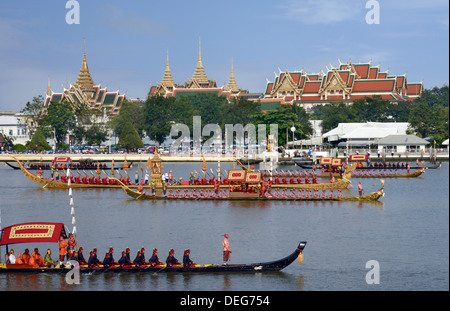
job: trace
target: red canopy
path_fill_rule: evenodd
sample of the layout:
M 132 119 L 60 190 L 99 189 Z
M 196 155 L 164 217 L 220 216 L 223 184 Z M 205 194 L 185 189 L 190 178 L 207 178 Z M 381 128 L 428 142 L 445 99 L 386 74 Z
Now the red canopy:
M 1 236 L 0 245 L 20 243 L 54 243 L 58 242 L 60 236 L 67 237 L 65 229 L 63 223 L 35 222 L 31 223 L 26 223 L 18 224 L 3 228 L 1 232 Z
M 60 157 L 55 157 L 53 161 L 54 162 L 69 162 L 71 160 L 70 157 L 64 156 L 58 156 Z
M 354 155 L 350 155 L 349 161 L 367 161 L 368 157 L 368 155 L 366 154 L 362 154 L 358 155 L 356 154 L 352 154 Z
M 231 181 L 245 181 L 246 173 L 246 171 L 242 170 L 229 170 L 228 173 L 228 180 Z
M 248 183 L 260 183 L 261 181 L 261 172 L 247 172 L 245 182 Z
M 333 160 L 333 158 L 331 157 L 321 157 L 320 160 L 320 165 L 331 165 Z
M 342 164 L 342 159 L 338 158 L 333 158 L 332 161 L 331 165 L 334 166 L 341 166 Z

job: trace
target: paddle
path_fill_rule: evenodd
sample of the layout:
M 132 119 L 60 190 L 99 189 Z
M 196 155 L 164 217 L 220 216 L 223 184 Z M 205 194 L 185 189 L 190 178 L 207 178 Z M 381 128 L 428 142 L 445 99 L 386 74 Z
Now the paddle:
M 153 274 L 159 273 L 160 272 L 167 268 L 167 265 L 162 268 L 154 272 Z

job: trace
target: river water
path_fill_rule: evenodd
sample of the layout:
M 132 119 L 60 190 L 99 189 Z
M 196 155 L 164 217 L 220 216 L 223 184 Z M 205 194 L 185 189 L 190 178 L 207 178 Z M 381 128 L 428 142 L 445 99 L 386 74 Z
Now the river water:
M 129 198 L 121 189 L 95 189 L 73 190 L 78 243 L 84 248 L 86 258 L 90 249 L 97 247 L 101 260 L 110 246 L 114 247 L 116 261 L 125 247 L 130 247 L 133 259 L 138 249 L 145 246 L 148 259 L 154 246 L 159 249 L 159 258 L 164 260 L 170 248 L 175 248 L 175 257 L 181 260 L 185 248 L 191 248 L 191 259 L 198 263 L 221 263 L 223 233 L 230 233 L 231 263 L 249 263 L 275 260 L 291 254 L 302 239 L 307 241 L 302 266 L 295 262 L 280 272 L 272 273 L 166 274 L 106 274 L 81 275 L 79 284 L 67 284 L 63 275 L 0 274 L 0 290 L 52 290 L 108 291 L 112 290 L 239 291 L 372 291 L 449 290 L 449 165 L 445 162 L 440 169 L 428 169 L 420 178 L 402 179 L 385 179 L 386 195 L 377 203 L 331 202 L 276 202 L 136 201 Z M 23 222 L 41 221 L 64 222 L 68 228 L 72 229 L 68 191 L 42 189 L 25 178 L 20 170 L 14 170 L 2 164 L 0 168 L 0 203 L 2 227 Z M 165 169 L 173 170 L 174 175 L 187 178 L 192 170 L 200 173 L 202 163 L 168 163 Z M 381 187 L 378 179 L 352 179 L 353 186 L 344 195 L 357 195 L 356 184 L 361 180 L 367 194 Z M 42 255 L 49 246 L 56 260 L 58 245 L 19 245 L 10 245 L 17 252 L 38 246 Z M 374 266 L 366 266 L 367 262 L 375 260 L 378 264 L 379 284 L 367 284 L 366 276 L 375 273 Z M 222 162 L 222 169 L 230 169 L 232 164 Z M 208 162 L 208 168 L 217 169 L 216 164 Z M 6 247 L 1 247 L 3 261 Z

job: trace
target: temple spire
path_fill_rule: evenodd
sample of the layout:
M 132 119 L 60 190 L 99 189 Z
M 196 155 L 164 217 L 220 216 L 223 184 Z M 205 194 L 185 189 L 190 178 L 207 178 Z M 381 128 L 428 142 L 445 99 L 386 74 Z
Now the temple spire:
M 231 67 L 231 72 L 230 77 L 228 83 L 228 84 L 225 89 L 226 91 L 230 91 L 233 93 L 237 93 L 239 92 L 239 88 L 235 80 L 233 66 L 233 62 L 232 60 Z
M 47 96 L 49 96 L 50 98 L 51 94 L 50 79 L 50 77 L 48 77 L 48 83 L 47 92 Z
M 205 72 L 205 70 L 202 63 L 201 54 L 201 45 L 200 36 L 199 38 L 199 53 L 198 62 L 193 76 L 191 80 L 191 81 L 195 80 L 200 86 L 205 87 L 205 85 L 208 85 L 210 81 Z
M 175 84 L 170 70 L 169 63 L 169 58 L 168 49 L 167 52 L 167 59 L 166 66 L 165 70 L 164 75 L 161 82 L 167 87 L 173 87 Z
M 199 56 L 198 61 L 201 65 L 202 60 L 201 59 L 201 39 L 199 35 Z
M 94 82 L 89 71 L 86 58 L 86 50 L 85 39 L 83 39 L 83 59 L 81 68 L 77 79 L 74 85 L 75 86 L 80 88 L 86 95 L 91 96 L 94 92 Z

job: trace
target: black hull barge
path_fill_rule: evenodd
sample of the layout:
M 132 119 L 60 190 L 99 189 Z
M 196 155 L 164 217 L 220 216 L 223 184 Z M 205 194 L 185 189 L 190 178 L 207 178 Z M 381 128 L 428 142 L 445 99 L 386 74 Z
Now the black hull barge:
M 171 266 L 163 265 L 152 266 L 148 265 L 136 266 L 115 266 L 107 267 L 101 266 L 89 268 L 85 265 L 78 266 L 79 272 L 84 274 L 111 273 L 193 273 L 200 272 L 205 273 L 254 272 L 269 272 L 280 271 L 288 266 L 297 259 L 300 265 L 303 260 L 303 250 L 306 245 L 307 241 L 301 241 L 295 251 L 289 255 L 278 260 L 267 262 L 247 264 L 229 264 L 225 265 L 209 264 L 204 265 L 196 264 L 186 268 L 182 265 Z M 54 268 L 37 268 L 25 267 L 28 265 L 4 264 L 0 264 L 0 273 L 30 273 L 34 274 L 41 273 L 64 274 L 72 270 L 75 267 L 67 265 L 62 268 L 58 267 Z

